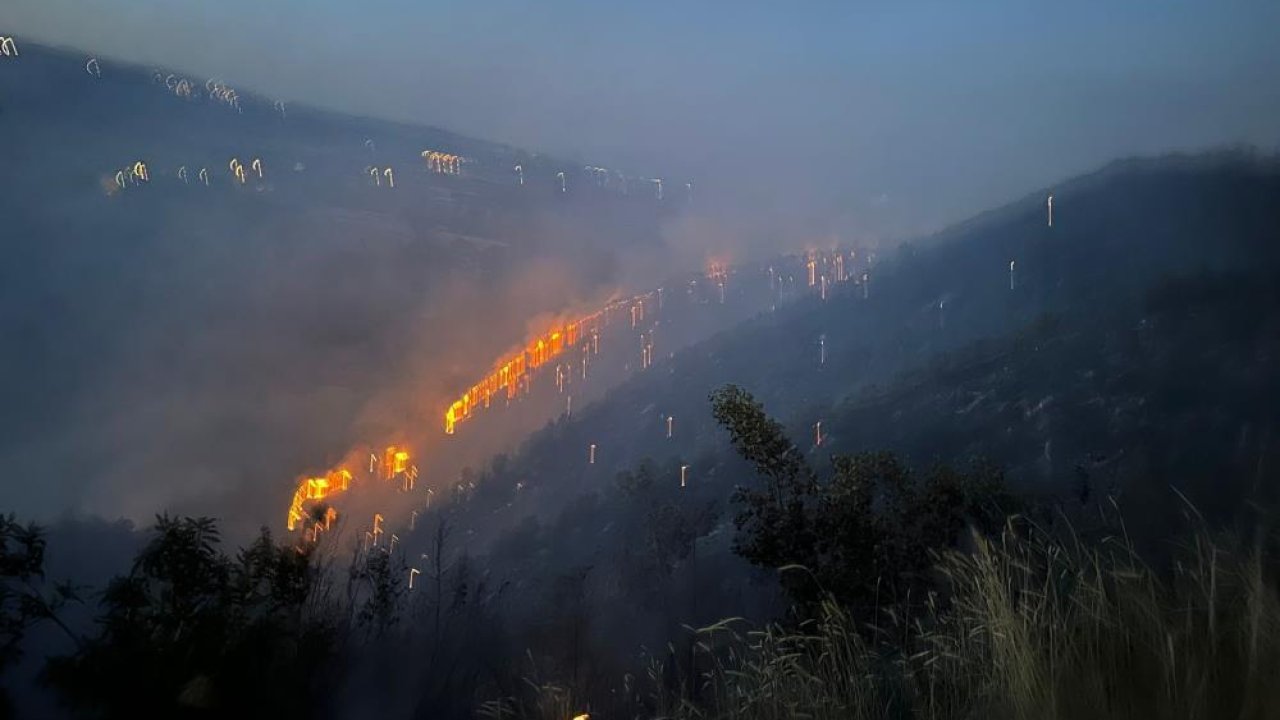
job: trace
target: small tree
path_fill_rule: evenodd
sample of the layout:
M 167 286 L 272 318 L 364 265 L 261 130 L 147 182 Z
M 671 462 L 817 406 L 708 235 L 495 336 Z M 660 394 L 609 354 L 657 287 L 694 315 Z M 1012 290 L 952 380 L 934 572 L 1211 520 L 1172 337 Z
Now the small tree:
M 733 497 L 739 505 L 735 551 L 757 566 L 772 568 L 802 566 L 809 572 L 783 575 L 784 588 L 801 604 L 811 603 L 827 592 L 846 604 L 869 607 L 905 597 L 910 590 L 925 588 L 934 551 L 954 546 L 966 524 L 988 532 L 997 528 L 1010 505 L 1000 472 L 987 466 L 977 466 L 965 474 L 940 465 L 918 477 L 889 452 L 832 457 L 833 473 L 821 482 L 783 430 L 744 389 L 728 385 L 712 394 L 713 415 L 729 432 L 735 449 L 757 468 L 765 487 L 738 486 Z
M 745 389 L 732 385 L 727 385 L 711 394 L 714 418 L 728 430 L 735 450 L 753 465 L 764 480 L 764 488 L 738 485 L 732 498 L 739 507 L 735 520 L 737 532 L 734 542 L 734 551 L 755 565 L 774 568 L 795 564 L 813 568 L 816 563 L 817 538 L 814 533 L 813 523 L 818 497 L 818 482 L 816 476 L 794 444 L 787 438 L 781 425 L 766 414 L 762 406 Z
M 377 637 L 384 637 L 399 623 L 401 602 L 405 592 L 399 568 L 394 566 L 391 553 L 380 548 L 372 548 L 361 560 L 357 570 L 356 580 L 363 586 L 364 601 L 357 616 L 357 622 L 367 633 Z
M 42 529 L 34 524 L 22 525 L 11 515 L 0 517 L 0 676 L 22 657 L 22 643 L 28 630 L 45 619 L 55 622 L 74 640 L 79 640 L 57 617 L 57 610 L 66 602 L 76 598 L 70 585 L 57 585 L 50 597 L 43 591 L 45 540 Z M 12 702 L 4 688 L 0 686 L 0 717 L 13 716 Z
M 101 632 L 74 655 L 50 660 L 44 678 L 74 708 L 108 716 L 170 717 L 194 711 L 281 717 L 304 716 L 319 708 L 316 670 L 331 650 L 332 637 L 325 624 L 304 615 L 303 609 L 312 581 L 313 565 L 303 549 L 276 546 L 267 530 L 233 561 L 220 551 L 220 535 L 214 519 L 159 516 L 149 543 L 140 551 L 129 574 L 112 580 L 102 595 Z

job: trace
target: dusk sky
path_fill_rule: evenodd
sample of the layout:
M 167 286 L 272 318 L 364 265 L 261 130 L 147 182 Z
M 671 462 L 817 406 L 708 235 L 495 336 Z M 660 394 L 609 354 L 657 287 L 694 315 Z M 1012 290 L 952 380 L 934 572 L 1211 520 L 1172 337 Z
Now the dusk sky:
M 407 0 L 5 0 L 0 29 L 9 34 L 221 78 L 282 98 L 428 124 L 646 174 L 690 178 L 705 190 L 730 190 L 756 207 L 791 207 L 848 220 L 892 232 L 924 231 L 1122 156 L 1243 142 L 1274 150 L 1280 140 L 1280 53 L 1274 51 L 1280 4 L 1273 1 L 985 3 L 759 2 L 749 1 L 609 3 L 581 0 L 459 2 Z

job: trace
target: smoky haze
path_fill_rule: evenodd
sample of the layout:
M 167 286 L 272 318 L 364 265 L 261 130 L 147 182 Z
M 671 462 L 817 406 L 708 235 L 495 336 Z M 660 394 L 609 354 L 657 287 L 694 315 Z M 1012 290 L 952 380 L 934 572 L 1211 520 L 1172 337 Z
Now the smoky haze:
M 0 0 L 0 514 L 46 526 L 49 551 L 0 522 L 0 717 L 60 717 L 82 711 L 104 716 L 613 717 L 853 713 L 929 717 L 1066 703 L 1055 716 L 1105 707 L 1184 708 L 1230 718 L 1279 703 L 1280 627 L 1280 568 L 1247 517 L 1275 517 L 1280 338 L 1280 62 L 1277 0 L 991 2 L 482 0 Z M 211 559 L 206 529 L 168 531 L 155 514 L 215 518 L 227 557 Z M 1040 666 L 1066 669 L 1033 689 L 1020 679 Z M 1217 518 L 1254 541 L 1214 540 Z M 238 554 L 264 527 L 279 544 Z M 1011 620 L 1045 632 L 990 635 Z M 63 607 L 60 580 L 85 588 Z
M 1123 5 L 1107 2 L 870 3 L 677 2 L 595 3 L 576 0 L 415 3 L 396 0 L 373 2 L 138 0 L 98 4 L 72 0 L 8 0 L 0 20 L 8 32 L 126 59 L 216 76 L 280 97 L 362 114 L 410 120 L 646 174 L 693 179 L 704 197 L 737 204 L 786 227 L 797 217 L 819 218 L 809 232 L 892 237 L 924 231 L 1119 156 L 1240 142 L 1275 148 L 1280 114 L 1280 58 L 1273 45 L 1280 7 L 1271 2 L 1188 2 Z
M 6 233 L 0 275 L 0 336 L 21 339 L 0 353 L 5 409 L 0 415 L 0 458 L 22 482 L 0 487 L 0 506 L 44 521 L 64 511 L 145 520 L 155 511 L 217 514 L 240 532 L 282 523 L 297 480 L 343 463 L 358 467 L 366 456 L 356 452 L 395 443 L 410 446 L 427 485 L 445 482 L 439 463 L 480 462 L 442 444 L 442 412 L 501 356 L 560 321 L 592 312 L 612 298 L 656 286 L 675 268 L 701 269 L 709 258 L 733 259 L 733 251 L 768 248 L 767 235 L 747 223 L 694 212 L 682 198 L 659 203 L 649 188 L 626 195 L 573 172 L 569 193 L 554 182 L 554 165 L 513 150 L 422 128 L 319 112 L 293 104 L 283 116 L 258 96 L 245 95 L 242 113 L 216 103 L 176 98 L 146 70 L 104 58 L 101 78 L 85 72 L 83 55 L 23 42 L 21 55 L 0 66 L 0 136 L 23 138 L 0 148 L 0 164 L 17 169 L 0 179 L 0 212 Z M 466 173 L 453 177 L 430 171 L 418 154 L 424 145 L 476 154 Z M 265 174 L 242 184 L 230 179 L 227 157 L 264 160 Z M 115 170 L 142 157 L 151 166 L 150 182 L 117 182 Z M 371 180 L 369 164 L 396 168 L 397 190 Z M 485 446 L 490 453 L 533 429 L 524 426 Z M 530 167 L 526 186 L 510 174 L 514 156 Z
M 443 4 L 157 0 L 88 4 L 66 0 L 9 0 L 0 14 L 0 32 L 100 55 L 112 77 L 122 59 L 212 77 L 292 103 L 429 125 L 587 163 L 694 184 L 694 211 L 656 221 L 626 244 L 614 233 L 637 219 L 594 222 L 560 212 L 513 217 L 495 236 L 530 245 L 493 275 L 454 275 L 452 249 L 420 250 L 410 240 L 433 232 L 371 213 L 308 208 L 285 221 L 271 209 L 174 205 L 171 218 L 149 217 L 150 241 L 125 251 L 127 222 L 68 235 L 68 221 L 102 200 L 82 195 L 35 191 L 22 207 L 33 267 L 9 284 L 12 331 L 41 326 L 29 363 L 8 369 L 12 456 L 20 475 L 52 474 L 56 479 L 9 492 L 13 508 L 46 516 L 64 507 L 144 519 L 153 509 L 215 510 L 254 523 L 276 517 L 296 473 L 323 471 L 360 441 L 396 435 L 409 443 L 439 436 L 440 405 L 501 353 L 539 330 L 530 323 L 582 309 L 716 259 L 732 262 L 782 249 L 892 240 L 927 231 L 1121 156 L 1229 143 L 1275 146 L 1280 115 L 1280 58 L 1270 45 L 1280 9 L 1269 3 L 1183 3 L 1148 12 L 1089 1 L 1033 10 L 1020 3 L 894 5 L 814 2 L 800 11 L 763 3 L 652 3 L 622 7 L 557 0 L 526 8 L 509 1 Z M 119 147 L 63 148 L 108 105 L 92 105 L 60 135 L 45 127 L 59 106 L 5 109 L 27 142 L 0 145 L 0 158 L 86 174 L 144 151 L 140 138 L 163 136 L 187 153 L 190 128 L 139 105 L 136 125 L 111 136 Z M 228 134 L 213 153 L 245 152 L 243 136 Z M 50 296 L 56 297 L 68 323 L 50 322 Z M 283 156 L 268 177 L 294 164 Z

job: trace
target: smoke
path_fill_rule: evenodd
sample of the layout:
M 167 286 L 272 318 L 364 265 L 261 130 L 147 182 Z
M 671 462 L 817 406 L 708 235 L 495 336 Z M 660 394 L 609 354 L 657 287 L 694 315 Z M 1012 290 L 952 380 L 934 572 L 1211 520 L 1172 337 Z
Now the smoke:
M 1273 2 L 1192 3 L 1173 8 L 1114 8 L 1111 2 L 1082 2 L 1047 8 L 1006 1 L 977 6 L 944 3 L 886 8 L 844 3 L 796 10 L 774 5 L 651 3 L 633 7 L 589 7 L 557 0 L 532 11 L 506 3 L 367 7 L 344 4 L 223 2 L 215 5 L 154 0 L 100 6 L 62 0 L 11 0 L 6 7 L 7 30 L 120 57 L 217 77 L 279 97 L 370 115 L 423 121 L 640 175 L 666 178 L 673 188 L 691 179 L 707 203 L 723 198 L 743 212 L 764 216 L 803 211 L 835 217 L 854 208 L 859 229 L 899 236 L 927 230 L 1119 156 L 1242 141 L 1273 147 L 1280 95 L 1267 81 L 1280 70 L 1267 29 L 1280 22 Z M 870 212 L 876 200 L 888 196 L 892 206 Z
M 377 12 L 226 2 L 215 8 L 155 0 L 101 8 L 60 0 L 16 0 L 7 4 L 4 33 L 22 36 L 23 56 L 0 76 L 10 89 L 0 121 L 7 137 L 0 161 L 23 170 L 4 179 L 6 228 L 19 240 L 7 248 L 3 328 L 24 343 L 0 363 L 11 391 L 0 455 L 21 483 L 0 496 L 9 507 L 46 516 L 64 508 L 141 518 L 163 507 L 274 522 L 297 474 L 325 469 L 358 445 L 393 438 L 434 451 L 442 403 L 546 323 L 596 306 L 612 295 L 651 288 L 672 270 L 743 261 L 779 250 L 892 241 L 1117 155 L 1237 139 L 1272 144 L 1280 96 L 1265 79 L 1280 70 L 1268 43 L 1269 7 L 1183 8 L 1159 15 L 1090 3 L 1052 10 L 1012 7 L 871 10 L 689 7 L 581 8 L 553 2 L 534 18 L 512 8 L 456 6 Z M 367 167 L 366 126 L 298 141 L 169 108 L 172 91 L 125 88 L 118 58 L 136 59 L 287 100 L 434 123 L 624 171 L 632 177 L 663 177 L 673 202 L 688 180 L 696 185 L 692 205 L 660 217 L 562 198 L 520 208 L 470 206 L 464 211 L 393 207 L 393 198 L 350 200 L 369 179 L 335 174 L 337 145 L 348 141 Z M 157 180 L 180 168 L 215 168 L 216 181 L 204 198 L 164 196 L 158 182 L 107 197 L 78 191 L 141 157 Z M 85 72 L 85 53 L 69 63 L 67 76 L 39 74 L 28 37 L 79 46 L 99 59 L 100 78 Z M 261 203 L 228 198 L 222 170 L 230 157 L 265 158 Z M 324 187 L 324 198 L 290 196 L 288 168 Z M 397 167 L 396 194 L 413 182 L 405 162 Z M 551 185 L 527 166 L 527 189 Z M 395 139 L 379 137 L 379 153 L 394 153 Z M 291 128 L 271 104 L 272 127 Z M 85 140 L 75 153 L 65 149 L 68 136 Z
M 808 248 L 895 242 L 1117 156 L 1238 140 L 1272 146 L 1280 113 L 1279 62 L 1270 36 L 1280 17 L 1274 4 L 1161 8 L 1160 14 L 1085 1 L 1047 10 L 1004 1 L 985 8 L 756 7 L 651 3 L 632 7 L 551 2 L 531 11 L 487 2 L 369 12 L 367 7 L 157 0 L 89 6 L 68 0 L 6 0 L 4 34 L 21 35 L 22 61 L 0 63 L 0 138 L 0 208 L 0 335 L 13 340 L 0 353 L 0 459 L 10 479 L 0 487 L 0 507 L 40 520 L 60 519 L 51 544 L 51 575 L 99 584 L 126 562 L 139 541 L 133 530 L 161 511 L 219 516 L 233 546 L 263 524 L 280 528 L 297 481 L 394 443 L 412 448 L 425 486 L 447 489 L 460 469 L 521 441 L 531 419 L 485 423 L 485 435 L 451 443 L 441 434 L 443 408 L 499 359 L 550 327 L 686 271 Z M 342 117 L 325 129 L 295 129 L 308 104 L 441 126 L 574 159 L 562 166 L 604 165 L 637 177 L 664 177 L 666 206 L 619 203 L 553 186 L 555 169 L 521 164 L 529 195 L 425 193 L 418 177 L 422 131 Z M 216 115 L 204 114 L 173 88 L 131 84 L 117 57 L 180 69 L 187 77 L 226 77 Z M 385 483 L 349 498 L 335 542 L 357 542 L 370 513 L 398 506 Z M 269 94 L 272 125 L 235 123 L 231 86 Z M 64 72 L 44 72 L 31 36 L 82 48 Z M 114 172 L 140 164 L 152 181 L 117 193 Z M 370 152 L 383 174 L 377 197 L 368 195 Z M 565 515 L 567 527 L 597 513 L 586 505 Z M 226 174 L 231 156 L 246 162 L 234 187 Z M 414 152 L 387 160 L 412 140 Z M 89 74 L 84 52 L 99 58 Z
M 459 390 L 487 371 L 490 362 L 558 316 L 571 316 L 647 278 L 630 270 L 633 259 L 663 252 L 657 222 L 648 206 L 505 201 L 495 196 L 420 207 L 423 190 L 412 175 L 397 178 L 397 195 L 360 196 L 360 186 L 280 142 L 321 144 L 305 133 L 283 139 L 237 135 L 229 141 L 239 148 L 269 144 L 268 169 L 306 160 L 311 170 L 259 182 L 253 172 L 243 193 L 221 176 L 215 187 L 184 185 L 168 170 L 184 165 L 223 167 L 229 153 L 215 149 L 239 126 L 171 139 L 166 128 L 176 120 L 164 94 L 144 95 L 143 99 L 100 97 L 131 120 L 112 126 L 96 126 L 77 113 L 28 107 L 0 118 L 29 141 L 7 159 L 26 171 L 8 176 L 3 210 L 16 242 L 7 248 L 2 322 L 7 336 L 26 335 L 22 353 L 1 357 L 9 405 L 0 420 L 6 430 L 0 453 L 13 476 L 31 480 L 7 485 L 0 503 L 28 517 L 47 519 L 67 510 L 146 522 L 156 511 L 221 515 L 233 537 L 244 537 L 261 523 L 279 527 L 298 476 L 319 473 L 344 460 L 357 447 L 405 443 L 422 456 L 425 468 L 442 434 L 441 412 Z M 116 154 L 147 158 L 153 182 L 104 195 L 90 171 Z M 87 134 L 92 153 L 59 150 L 58 137 Z M 634 263 L 657 271 L 665 260 Z

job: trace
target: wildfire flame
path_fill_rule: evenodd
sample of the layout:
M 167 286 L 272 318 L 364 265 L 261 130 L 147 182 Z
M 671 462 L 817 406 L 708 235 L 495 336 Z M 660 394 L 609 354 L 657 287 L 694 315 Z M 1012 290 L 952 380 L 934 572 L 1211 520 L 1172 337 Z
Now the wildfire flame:
M 286 525 L 291 532 L 301 526 L 305 530 L 309 523 L 314 527 L 322 525 L 326 528 L 337 516 L 337 511 L 331 507 L 327 508 L 322 516 L 316 514 L 314 508 L 319 503 L 346 492 L 352 488 L 354 475 L 343 465 L 328 471 L 323 475 L 300 478 L 288 510 Z M 410 464 L 411 456 L 408 450 L 402 446 L 390 445 L 379 455 L 373 453 L 370 468 L 371 472 L 385 481 L 391 481 L 406 476 L 406 487 L 410 487 L 417 474 L 416 468 Z
M 584 353 L 598 352 L 598 337 L 600 328 L 608 324 L 615 312 L 628 309 L 633 319 L 643 317 L 645 303 L 656 297 L 656 292 L 611 302 L 600 310 L 574 321 L 558 323 L 527 343 L 525 347 L 499 360 L 491 372 L 474 384 L 451 404 L 444 414 L 444 427 L 446 434 L 454 434 L 458 423 L 470 418 L 477 408 L 488 406 L 494 397 L 503 394 L 509 399 L 514 399 L 523 387 L 527 388 L 530 373 L 573 348 Z
M 287 526 L 290 532 L 310 518 L 306 510 L 307 504 L 325 500 L 333 495 L 348 491 L 353 475 L 344 468 L 335 468 L 322 476 L 302 478 L 299 482 L 288 511 Z M 330 507 L 325 515 L 327 521 L 336 518 L 336 513 Z
M 479 409 L 489 407 L 494 399 L 504 395 L 509 401 L 530 390 L 533 374 L 543 366 L 554 365 L 556 386 L 564 394 L 578 360 L 585 379 L 590 356 L 598 354 L 601 331 L 615 322 L 629 323 L 639 332 L 641 369 L 653 365 L 655 325 L 646 325 L 646 315 L 662 308 L 662 289 L 643 294 L 612 300 L 594 312 L 573 320 L 558 320 L 517 349 L 499 358 L 487 373 L 452 402 L 443 413 L 445 434 L 454 435 L 459 425 L 474 416 Z M 354 487 L 350 461 L 319 476 L 300 478 L 287 513 L 288 530 L 298 529 L 310 530 L 313 542 L 338 514 L 328 507 L 320 514 L 318 504 Z M 403 482 L 403 491 L 411 491 L 419 474 L 408 449 L 392 444 L 380 452 L 364 449 L 347 456 L 363 467 L 367 456 L 368 474 L 360 476 L 390 482 Z M 824 251 L 810 252 L 803 258 L 812 286 L 821 281 L 824 291 L 829 283 L 852 280 L 838 252 L 830 258 Z M 708 262 L 705 278 L 719 288 L 724 303 L 724 289 L 732 270 L 723 258 Z M 375 183 L 392 179 L 380 167 L 367 169 Z M 681 487 L 686 485 L 689 466 L 681 466 Z M 667 437 L 673 436 L 673 418 L 666 417 Z M 769 267 L 770 287 L 774 286 L 777 271 Z M 589 462 L 595 462 L 595 443 L 589 447 Z M 572 408 L 572 395 L 566 397 L 566 412 Z M 376 545 L 378 531 L 376 526 L 370 538 Z M 818 444 L 826 440 L 817 429 Z M 861 274 L 865 292 L 867 273 Z M 828 266 L 834 271 L 834 278 L 828 277 Z

